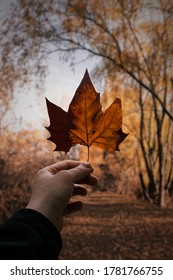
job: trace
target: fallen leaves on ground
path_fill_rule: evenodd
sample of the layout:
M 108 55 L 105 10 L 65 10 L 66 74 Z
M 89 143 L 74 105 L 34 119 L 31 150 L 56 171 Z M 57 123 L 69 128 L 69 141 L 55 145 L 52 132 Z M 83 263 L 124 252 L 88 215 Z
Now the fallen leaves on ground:
M 85 205 L 82 211 L 66 218 L 62 234 L 63 244 L 62 259 L 69 259 L 81 260 L 85 259 L 136 259 L 173 259 L 173 209 L 161 209 L 155 206 L 149 205 L 142 202 L 131 201 L 131 200 L 114 194 L 104 195 L 102 192 L 97 194 L 94 194 L 85 199 Z

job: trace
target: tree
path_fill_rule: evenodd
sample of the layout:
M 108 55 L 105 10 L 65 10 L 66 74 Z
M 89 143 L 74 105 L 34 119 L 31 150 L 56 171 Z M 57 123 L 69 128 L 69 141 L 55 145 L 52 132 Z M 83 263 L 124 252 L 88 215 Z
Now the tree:
M 1 138 L 1 145 L 2 151 L 0 155 L 0 169 L 1 173 L 0 180 L 0 194 L 1 198 L 0 205 L 0 223 L 4 220 L 8 218 L 15 212 L 19 209 L 25 207 L 29 199 L 30 193 L 30 189 L 35 179 L 36 174 L 38 170 L 46 166 L 54 163 L 58 160 L 62 160 L 64 157 L 64 153 L 60 152 L 55 154 L 51 153 L 53 148 L 54 144 L 49 141 L 45 141 L 45 139 L 39 131 L 35 130 L 30 130 L 28 134 L 28 130 L 23 130 L 16 133 L 8 130 L 9 129 L 4 129 L 4 132 Z M 70 152 L 65 158 L 70 159 L 71 155 Z M 77 159 L 77 154 L 73 155 L 76 159 Z
M 95 72 L 102 77 L 108 77 L 112 84 L 118 76 L 124 87 L 132 87 L 138 104 L 139 126 L 136 133 L 140 149 L 136 150 L 140 166 L 139 176 L 144 195 L 154 200 L 159 196 L 159 204 L 164 207 L 165 190 L 171 190 L 173 176 L 172 163 L 173 152 L 172 148 L 173 122 L 173 96 L 172 92 L 173 54 L 172 44 L 173 38 L 172 28 L 173 20 L 172 14 L 173 4 L 171 0 L 148 1 L 118 0 L 113 1 L 89 0 L 60 1 L 50 0 L 24 0 L 17 3 L 10 17 L 5 24 L 2 56 L 6 63 L 12 63 L 13 67 L 26 77 L 32 73 L 42 75 L 45 70 L 45 60 L 51 53 L 60 52 L 62 56 L 70 58 L 75 51 L 82 50 L 87 52 L 89 57 L 96 56 L 101 58 L 101 63 L 96 67 Z
M 11 68 L 6 66 L 3 66 L 1 61 L 0 72 L 0 109 L 1 107 L 0 114 L 0 134 L 1 136 L 2 124 L 3 118 L 4 118 L 10 106 L 11 101 L 13 98 L 13 85 L 15 78 L 13 75 L 14 74 Z

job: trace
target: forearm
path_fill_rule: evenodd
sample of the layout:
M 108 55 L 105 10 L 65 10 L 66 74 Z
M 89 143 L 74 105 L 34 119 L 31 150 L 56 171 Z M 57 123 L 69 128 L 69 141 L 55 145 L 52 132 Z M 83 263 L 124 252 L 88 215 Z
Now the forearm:
M 32 209 L 22 209 L 14 215 L 2 225 L 0 227 L 0 259 L 57 259 L 62 247 L 61 237 L 58 231 L 54 225 L 44 216 L 38 212 Z

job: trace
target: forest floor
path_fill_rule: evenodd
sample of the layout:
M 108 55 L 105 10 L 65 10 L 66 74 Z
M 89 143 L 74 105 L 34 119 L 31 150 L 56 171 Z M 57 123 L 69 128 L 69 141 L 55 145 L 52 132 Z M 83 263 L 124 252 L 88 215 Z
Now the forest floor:
M 86 260 L 91 259 L 107 259 L 112 260 L 117 259 L 169 259 L 173 260 L 173 208 L 160 209 L 159 207 L 150 205 L 140 201 L 132 201 L 128 198 L 109 193 L 97 192 L 99 193 L 90 193 L 87 198 L 84 199 L 84 208 L 79 212 L 65 218 L 62 234 L 63 244 L 62 259 Z

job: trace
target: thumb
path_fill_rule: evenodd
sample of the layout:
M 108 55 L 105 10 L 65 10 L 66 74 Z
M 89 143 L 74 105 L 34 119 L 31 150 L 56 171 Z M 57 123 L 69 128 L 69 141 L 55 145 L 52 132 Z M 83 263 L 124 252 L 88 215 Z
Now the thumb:
M 83 179 L 88 176 L 88 175 L 94 171 L 93 167 L 92 166 L 89 162 L 84 162 L 82 163 L 76 167 L 72 169 L 67 170 L 66 173 L 67 171 L 70 178 L 71 176 L 71 179 L 74 183 Z

